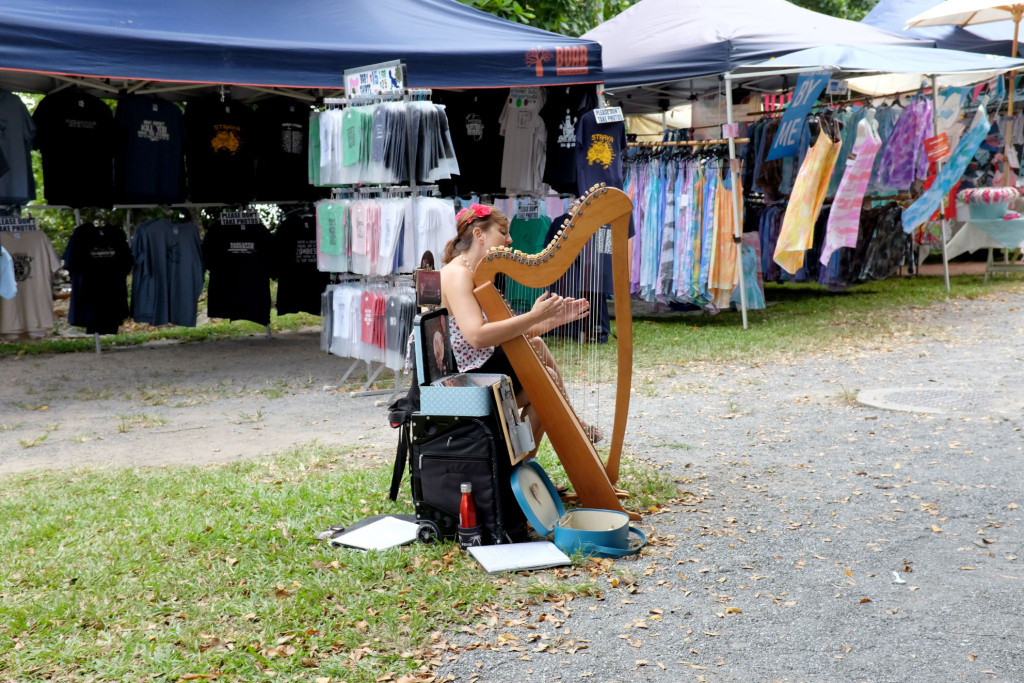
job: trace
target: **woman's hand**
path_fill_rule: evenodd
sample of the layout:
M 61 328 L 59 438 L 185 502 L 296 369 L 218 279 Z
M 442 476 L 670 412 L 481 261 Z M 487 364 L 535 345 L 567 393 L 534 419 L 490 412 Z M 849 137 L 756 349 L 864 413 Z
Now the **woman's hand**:
M 590 304 L 588 300 L 579 298 L 575 299 L 567 297 L 563 299 L 560 315 L 556 319 L 557 324 L 561 325 L 581 319 L 585 317 L 589 314 Z
M 563 315 L 565 310 L 565 299 L 556 294 L 546 291 L 537 298 L 531 311 L 539 323 Z

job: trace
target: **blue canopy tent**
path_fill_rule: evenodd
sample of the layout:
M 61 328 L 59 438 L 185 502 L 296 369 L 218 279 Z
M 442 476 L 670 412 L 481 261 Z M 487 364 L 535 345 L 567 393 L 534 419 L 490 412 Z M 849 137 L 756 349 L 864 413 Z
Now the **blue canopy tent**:
M 612 100 L 631 113 L 658 112 L 686 102 L 691 94 L 718 87 L 717 76 L 744 64 L 803 49 L 837 43 L 934 46 L 932 42 L 882 31 L 870 26 L 817 13 L 782 0 L 678 0 L 642 0 L 617 16 L 586 33 L 583 37 L 600 42 L 603 50 L 604 80 Z
M 0 86 L 13 90 L 46 93 L 63 81 L 89 79 L 88 85 L 110 92 L 123 88 L 123 82 L 163 81 L 165 90 L 186 84 L 228 84 L 259 89 L 341 89 L 344 70 L 399 59 L 407 61 L 409 86 L 431 88 L 506 87 L 601 82 L 601 48 L 593 41 L 571 38 L 503 20 L 452 0 L 215 0 L 165 0 L 157 3 L 132 0 L 17 0 L 0 8 Z
M 903 30 L 909 19 L 929 9 L 937 4 L 937 0 L 880 0 L 860 22 L 885 31 L 897 33 L 901 32 L 912 37 L 933 41 L 938 48 L 1011 56 L 1013 29 L 1013 23 L 1009 21 L 977 25 L 966 28 L 951 26 L 926 27 Z

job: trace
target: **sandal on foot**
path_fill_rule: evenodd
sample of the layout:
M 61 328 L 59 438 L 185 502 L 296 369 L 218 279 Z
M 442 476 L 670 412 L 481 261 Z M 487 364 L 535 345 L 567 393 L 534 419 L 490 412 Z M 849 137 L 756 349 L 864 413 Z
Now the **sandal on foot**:
M 603 432 L 599 426 L 583 423 L 583 430 L 592 443 L 599 443 L 603 438 Z

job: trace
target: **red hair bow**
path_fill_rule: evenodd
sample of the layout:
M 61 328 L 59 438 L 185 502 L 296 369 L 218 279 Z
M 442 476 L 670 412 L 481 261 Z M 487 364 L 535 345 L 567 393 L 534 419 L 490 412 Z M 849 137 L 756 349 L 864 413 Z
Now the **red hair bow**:
M 491 214 L 491 207 L 474 203 L 469 208 L 465 208 L 459 211 L 456 216 L 457 221 L 461 219 L 463 215 L 471 212 L 476 215 L 469 219 L 470 224 L 478 218 L 485 218 Z

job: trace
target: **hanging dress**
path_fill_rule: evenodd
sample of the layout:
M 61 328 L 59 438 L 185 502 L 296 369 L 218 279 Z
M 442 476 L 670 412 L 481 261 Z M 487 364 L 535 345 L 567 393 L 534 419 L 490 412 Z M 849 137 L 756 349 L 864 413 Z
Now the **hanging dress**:
M 737 245 L 733 242 L 734 228 L 734 210 L 732 180 L 732 173 L 727 173 L 724 181 L 720 176 L 717 181 L 718 185 L 714 206 L 715 224 L 709 280 L 709 290 L 713 303 L 719 308 L 729 307 L 733 290 L 738 282 L 737 253 Z M 740 221 L 742 226 L 742 199 L 740 203 L 741 208 Z
M 841 145 L 834 143 L 823 126 L 814 145 L 801 166 L 795 181 L 774 253 L 774 260 L 786 273 L 795 274 L 803 265 L 806 251 L 812 247 L 815 223 L 822 207 L 830 178 Z
M 821 264 L 827 265 L 831 254 L 840 247 L 855 247 L 860 223 L 861 208 L 871 174 L 875 157 L 881 145 L 873 128 L 868 124 L 868 133 L 854 148 L 838 188 L 828 219 L 825 240 L 819 260 Z

